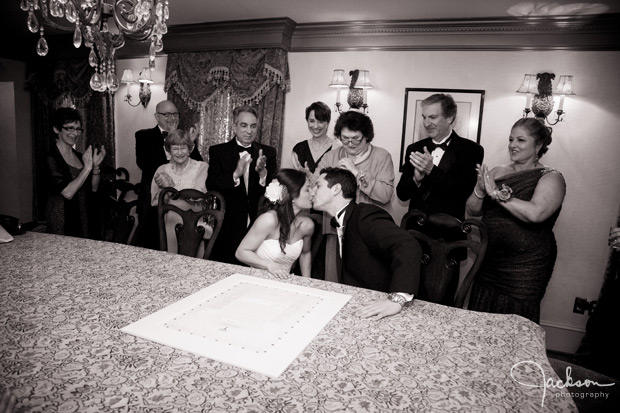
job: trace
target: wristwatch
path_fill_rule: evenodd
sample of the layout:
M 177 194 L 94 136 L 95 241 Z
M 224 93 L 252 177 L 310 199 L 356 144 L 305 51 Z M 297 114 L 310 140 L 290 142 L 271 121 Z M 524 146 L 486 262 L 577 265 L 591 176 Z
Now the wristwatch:
M 387 297 L 388 300 L 399 304 L 403 307 L 409 302 L 406 298 L 401 295 L 397 293 L 389 293 Z

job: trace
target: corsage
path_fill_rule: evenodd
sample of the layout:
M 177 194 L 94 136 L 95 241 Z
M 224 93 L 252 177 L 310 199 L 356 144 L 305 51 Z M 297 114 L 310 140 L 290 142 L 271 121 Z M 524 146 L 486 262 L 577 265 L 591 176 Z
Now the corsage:
M 282 185 L 277 179 L 273 179 L 267 187 L 265 191 L 265 197 L 273 204 L 279 204 L 285 201 L 288 197 L 288 192 L 285 186 Z
M 499 202 L 505 202 L 509 201 L 512 197 L 512 193 L 513 193 L 512 189 L 508 186 L 504 184 L 503 183 L 501 189 L 496 189 L 491 195 L 491 197 L 495 200 Z

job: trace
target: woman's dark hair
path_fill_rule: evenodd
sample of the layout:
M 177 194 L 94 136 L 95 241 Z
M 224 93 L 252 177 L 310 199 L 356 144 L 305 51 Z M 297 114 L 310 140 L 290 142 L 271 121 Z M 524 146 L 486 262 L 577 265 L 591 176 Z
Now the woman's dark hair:
M 334 129 L 334 135 L 338 138 L 340 138 L 342 129 L 346 128 L 352 131 L 360 131 L 369 143 L 374 139 L 374 128 L 371 119 L 367 116 L 359 112 L 351 110 L 341 114 L 336 122 Z
M 311 112 L 314 111 L 314 118 L 321 122 L 325 122 L 329 123 L 331 120 L 331 109 L 324 102 L 318 101 L 308 106 L 305 111 L 305 118 L 307 122 Z
M 165 140 L 164 146 L 166 151 L 170 152 L 170 147 L 173 145 L 186 145 L 191 153 L 194 147 L 194 143 L 191 139 L 189 132 L 185 131 L 181 129 L 176 129 L 176 130 L 169 132 Z
M 536 156 L 540 158 L 548 151 L 548 147 L 552 141 L 552 128 L 544 125 L 544 118 L 542 121 L 533 117 L 531 118 L 522 118 L 515 122 L 512 128 L 520 127 L 524 128 L 529 135 L 534 138 L 536 145 L 542 145 Z
M 306 176 L 304 172 L 298 170 L 283 168 L 278 173 L 274 179 L 286 188 L 288 194 L 285 200 L 277 203 L 273 203 L 265 197 L 262 198 L 259 213 L 261 214 L 274 209 L 276 213 L 280 228 L 279 242 L 282 252 L 285 252 L 285 248 L 289 237 L 290 229 L 291 225 L 295 218 L 295 214 L 293 209 L 292 200 L 298 197 L 302 188 L 306 181 Z
M 58 130 L 60 130 L 65 124 L 70 123 L 77 121 L 81 124 L 82 122 L 80 113 L 75 109 L 67 107 L 62 107 L 55 110 L 52 116 L 52 126 Z

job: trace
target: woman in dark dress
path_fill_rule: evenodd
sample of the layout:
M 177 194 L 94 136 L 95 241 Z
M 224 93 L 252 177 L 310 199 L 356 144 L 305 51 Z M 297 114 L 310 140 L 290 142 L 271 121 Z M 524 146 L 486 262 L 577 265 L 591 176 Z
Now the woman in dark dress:
M 88 145 L 83 155 L 73 148 L 83 131 L 79 112 L 71 108 L 59 108 L 54 113 L 52 121 L 53 130 L 56 135 L 55 143 L 50 150 L 47 156 L 47 163 L 49 196 L 46 208 L 46 226 L 49 233 L 87 238 L 89 234 L 87 211 L 87 199 L 91 193 L 97 192 L 100 181 L 100 166 L 106 154 L 104 146 L 99 150 L 94 150 Z
M 335 140 L 329 137 L 327 133 L 331 117 L 331 110 L 324 102 L 315 102 L 306 108 L 305 115 L 309 130 L 312 136 L 310 139 L 297 143 L 292 150 L 292 162 L 295 169 L 305 171 L 307 176 L 311 176 L 325 153 L 331 150 L 333 146 L 337 144 Z
M 522 118 L 514 124 L 511 131 L 508 148 L 512 163 L 489 170 L 484 164 L 478 168 L 478 182 L 467 202 L 467 211 L 470 216 L 481 216 L 488 229 L 489 241 L 485 257 L 474 283 L 468 308 L 472 310 L 508 314 L 517 314 L 538 323 L 540 315 L 540 304 L 552 274 L 557 254 L 556 241 L 552 230 L 560 212 L 566 189 L 564 179 L 559 172 L 540 163 L 539 159 L 546 152 L 551 141 L 551 129 L 535 118 Z

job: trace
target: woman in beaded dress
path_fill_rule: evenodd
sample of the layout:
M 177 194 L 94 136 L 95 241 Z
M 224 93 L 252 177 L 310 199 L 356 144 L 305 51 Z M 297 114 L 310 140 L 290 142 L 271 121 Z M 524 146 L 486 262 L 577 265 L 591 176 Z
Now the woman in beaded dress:
M 484 164 L 478 168 L 478 180 L 473 192 L 467 202 L 467 211 L 470 216 L 481 216 L 488 230 L 489 242 L 483 263 L 475 279 L 468 308 L 472 310 L 508 314 L 517 314 L 538 323 L 540 318 L 540 304 L 552 274 L 557 254 L 556 241 L 552 230 L 559 215 L 566 191 L 565 179 L 559 172 L 540 163 L 539 159 L 546 153 L 551 142 L 551 129 L 535 118 L 522 118 L 512 126 L 508 147 L 511 163 L 490 170 Z
M 163 188 L 172 187 L 178 190 L 189 189 L 195 189 L 201 192 L 206 192 L 206 182 L 208 171 L 208 163 L 191 159 L 190 154 L 194 147 L 194 143 L 189 132 L 178 129 L 167 134 L 164 146 L 170 157 L 169 163 L 160 166 L 156 171 L 151 184 L 152 206 L 157 206 L 160 192 Z M 170 212 L 165 217 L 168 251 L 174 253 L 178 251 L 174 230 L 175 225 L 182 222 L 181 218 L 176 213 Z M 200 210 L 202 205 L 191 204 L 184 200 L 169 200 L 182 209 L 189 209 Z M 211 238 L 213 228 L 205 223 L 201 224 L 205 229 L 204 239 Z M 201 256 L 204 252 L 202 244 L 198 251 L 197 256 Z

